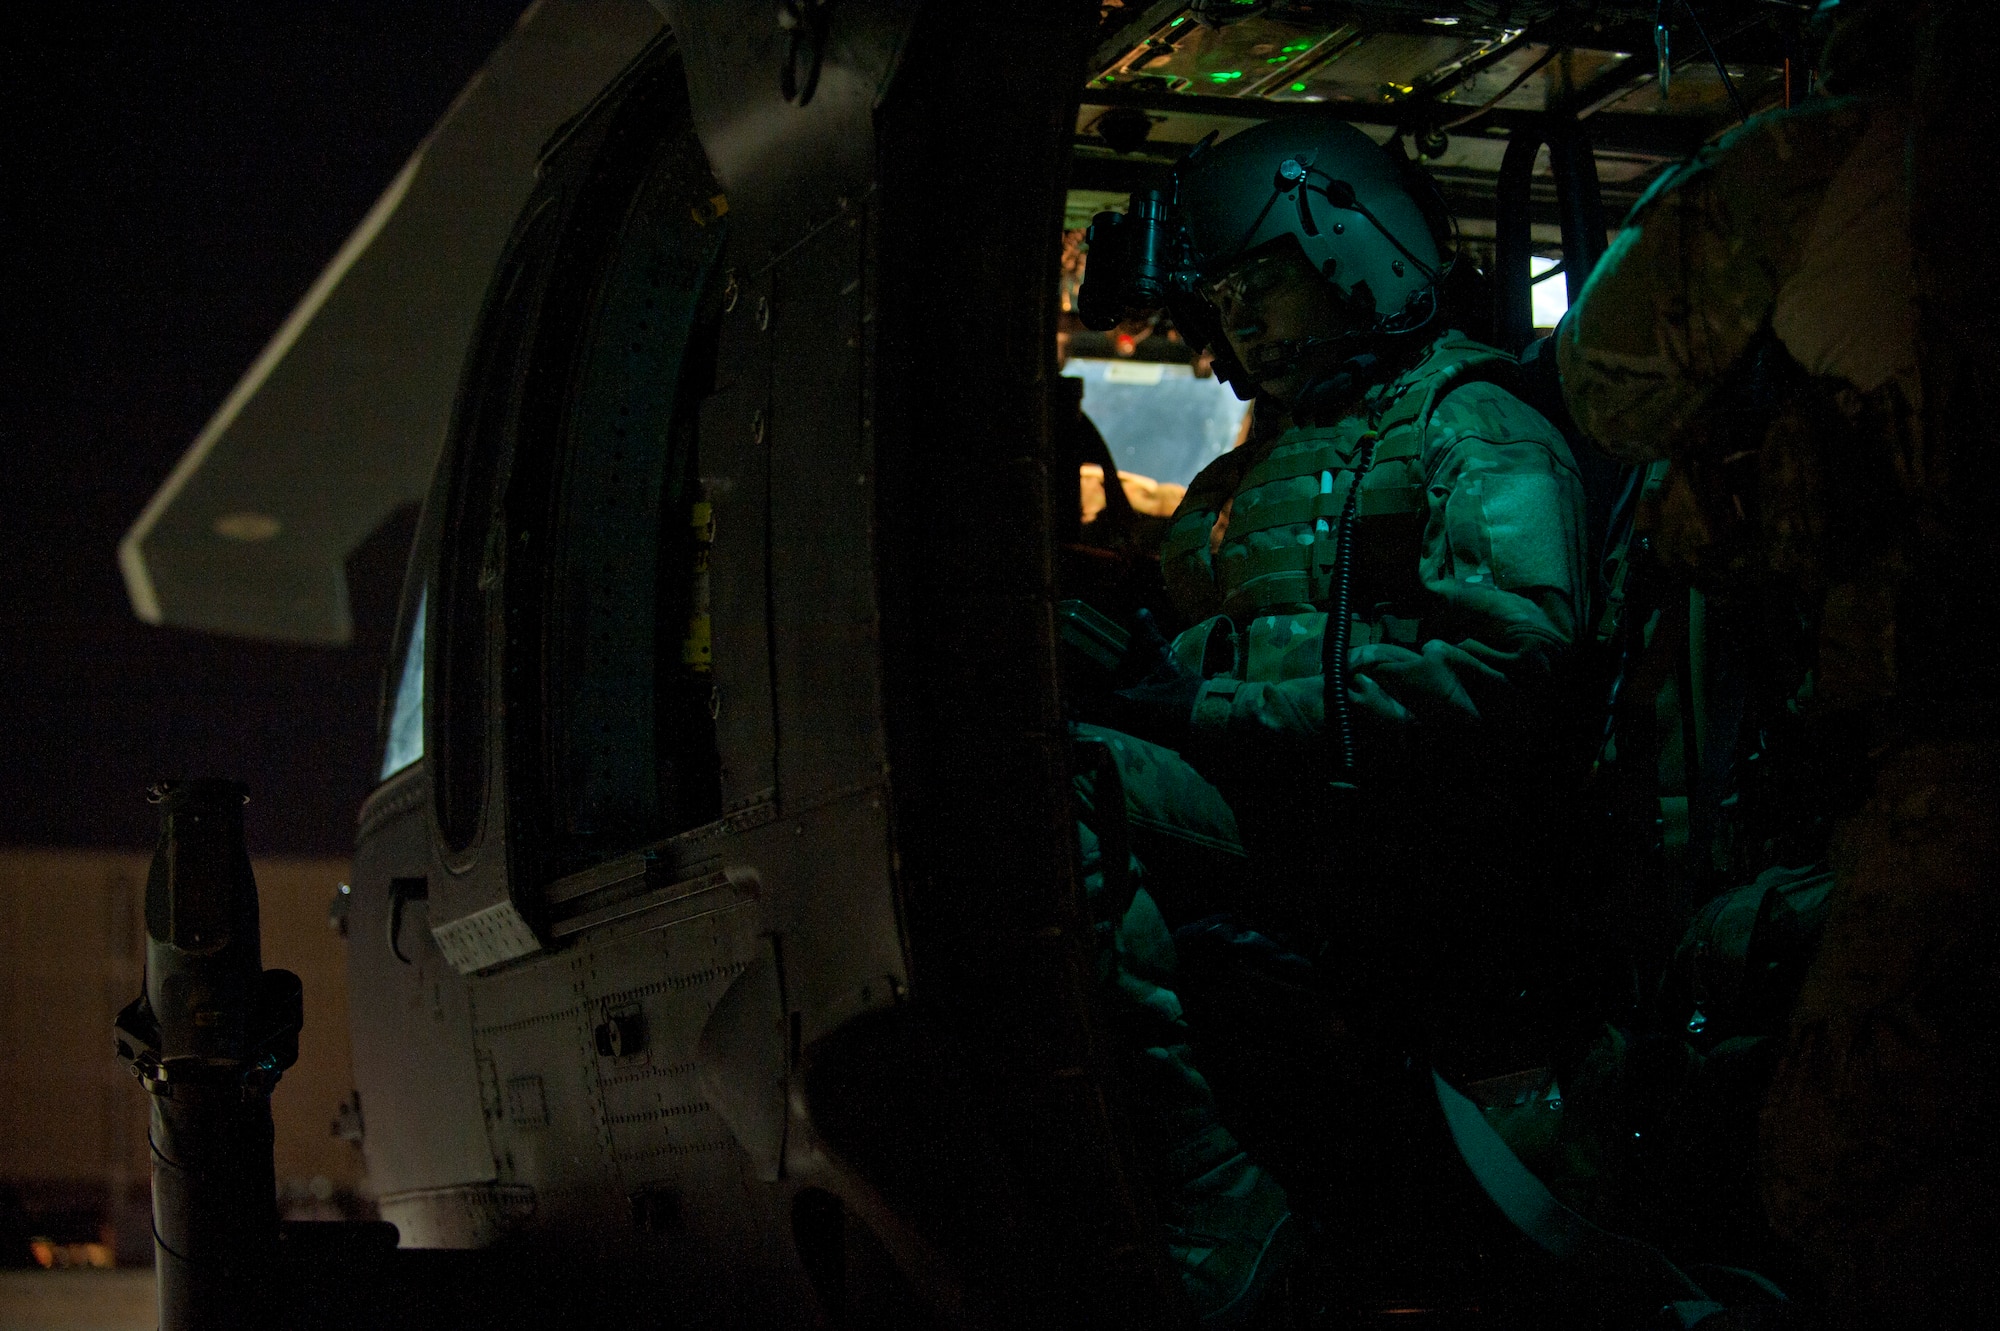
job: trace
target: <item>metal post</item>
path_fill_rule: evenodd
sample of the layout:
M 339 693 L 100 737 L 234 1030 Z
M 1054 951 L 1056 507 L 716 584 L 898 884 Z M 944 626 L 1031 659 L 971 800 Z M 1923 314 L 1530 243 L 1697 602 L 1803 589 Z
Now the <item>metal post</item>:
M 1561 232 L 1565 285 L 1573 303 L 1605 248 L 1606 227 L 1593 150 L 1584 126 L 1573 114 L 1557 113 L 1540 119 L 1533 129 L 1523 126 L 1512 135 L 1502 161 L 1497 188 L 1495 247 L 1495 328 L 1504 349 L 1518 353 L 1533 339 L 1531 183 L 1536 160 L 1543 145 L 1549 147 Z
M 1572 115 L 1563 115 L 1553 121 L 1548 135 L 1562 237 L 1564 276 L 1570 302 L 1574 303 L 1606 246 L 1606 227 L 1593 151 L 1584 125 Z
M 277 1292 L 273 1275 L 278 1253 L 270 1095 L 283 1070 L 295 1062 L 301 1018 L 300 982 L 291 972 L 262 970 L 256 890 L 242 834 L 243 785 L 213 780 L 175 783 L 157 788 L 163 828 L 148 879 L 145 904 L 147 951 L 144 990 L 119 1016 L 114 1026 L 118 1054 L 152 1094 L 150 1128 L 159 1331 L 201 1331 L 274 1325 Z
M 1494 287 L 1495 303 L 1495 330 L 1504 350 L 1518 354 L 1533 339 L 1532 294 L 1530 259 L 1532 254 L 1531 181 L 1535 162 L 1547 135 L 1539 129 L 1523 128 L 1513 134 L 1505 151 L 1497 183 Z

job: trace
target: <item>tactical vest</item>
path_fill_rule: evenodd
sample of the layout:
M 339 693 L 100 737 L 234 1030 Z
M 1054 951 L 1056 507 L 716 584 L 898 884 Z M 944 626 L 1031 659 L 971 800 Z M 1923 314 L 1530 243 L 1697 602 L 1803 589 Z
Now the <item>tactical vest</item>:
M 1426 429 L 1437 406 L 1453 390 L 1473 381 L 1511 382 L 1515 359 L 1451 331 L 1399 377 L 1371 389 L 1356 410 L 1333 425 L 1289 429 L 1260 455 L 1247 446 L 1214 461 L 1194 479 L 1160 550 L 1167 589 L 1182 613 L 1200 622 L 1177 639 L 1173 649 L 1187 669 L 1269 682 L 1319 674 L 1328 607 L 1344 553 L 1339 549 L 1342 512 L 1357 484 L 1351 597 L 1353 646 L 1379 640 L 1418 642 L 1419 562 L 1429 509 L 1423 455 Z M 1221 544 L 1211 552 L 1211 535 L 1226 503 L 1230 513 Z M 1234 661 L 1212 658 L 1234 628 Z

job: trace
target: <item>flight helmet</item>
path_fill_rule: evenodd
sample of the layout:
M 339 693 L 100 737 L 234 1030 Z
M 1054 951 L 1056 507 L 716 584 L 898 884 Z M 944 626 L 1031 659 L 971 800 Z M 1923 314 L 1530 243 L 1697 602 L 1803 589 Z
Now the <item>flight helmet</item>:
M 1806 24 L 1806 41 L 1815 54 L 1821 89 L 1837 96 L 1893 89 L 1907 84 L 1914 58 L 1913 38 L 1929 6 L 1921 4 L 1891 3 L 1887 0 L 1821 0 Z
M 1256 389 L 1250 375 L 1232 356 L 1205 290 L 1237 265 L 1264 252 L 1295 245 L 1314 271 L 1337 289 L 1349 326 L 1286 350 L 1292 361 L 1338 363 L 1430 325 L 1437 312 L 1448 227 L 1434 188 L 1416 165 L 1378 145 L 1346 121 L 1327 112 L 1267 121 L 1220 142 L 1203 141 L 1176 165 L 1166 188 L 1135 193 L 1126 214 L 1100 213 L 1091 227 L 1089 260 L 1077 310 L 1086 326 L 1106 329 L 1120 320 L 1164 307 L 1194 349 L 1213 348 L 1215 371 L 1247 399 Z

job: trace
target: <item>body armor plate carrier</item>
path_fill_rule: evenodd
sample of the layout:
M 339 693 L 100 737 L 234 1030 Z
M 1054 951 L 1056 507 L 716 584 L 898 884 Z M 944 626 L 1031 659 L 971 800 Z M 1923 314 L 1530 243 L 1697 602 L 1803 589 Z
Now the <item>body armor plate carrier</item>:
M 1216 459 L 1194 479 L 1161 548 L 1166 585 L 1181 613 L 1201 621 L 1176 640 L 1174 650 L 1184 666 L 1205 675 L 1227 673 L 1244 680 L 1276 681 L 1320 673 L 1327 607 L 1340 560 L 1340 515 L 1357 483 L 1352 645 L 1387 640 L 1413 645 L 1421 639 L 1419 558 L 1429 509 L 1423 453 L 1432 413 L 1450 392 L 1475 381 L 1510 386 L 1517 371 L 1515 359 L 1453 331 L 1440 338 L 1404 373 L 1370 389 L 1356 409 L 1332 425 L 1293 427 L 1261 450 L 1252 444 Z M 1233 662 L 1210 659 L 1211 647 L 1239 627 Z

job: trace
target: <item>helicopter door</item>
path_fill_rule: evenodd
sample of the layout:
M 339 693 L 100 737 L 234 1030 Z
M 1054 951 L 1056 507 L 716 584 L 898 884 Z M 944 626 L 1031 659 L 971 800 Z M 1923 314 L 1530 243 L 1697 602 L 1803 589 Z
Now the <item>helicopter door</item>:
M 351 1035 L 358 1112 L 353 1116 L 383 1213 L 410 1246 L 476 1246 L 493 1238 L 490 1224 L 476 1217 L 494 1197 L 495 1164 L 487 1134 L 488 1102 L 474 1045 L 470 994 L 459 965 L 437 942 L 430 925 L 453 918 L 449 876 L 436 861 L 439 841 L 460 858 L 478 844 L 488 792 L 489 613 L 481 581 L 486 525 L 508 436 L 503 426 L 528 349 L 533 307 L 543 282 L 553 214 L 540 207 L 520 223 L 489 288 L 471 358 L 462 375 L 452 442 L 436 469 L 406 581 L 394 660 L 400 664 L 385 743 L 385 782 L 362 808 L 351 898 L 346 904 Z
M 899 0 L 770 6 L 754 0 L 664 5 L 685 43 L 695 123 L 730 202 L 732 264 L 738 262 L 750 328 L 769 310 L 770 400 L 719 395 L 702 437 L 754 438 L 761 410 L 771 454 L 771 602 L 780 807 L 797 851 L 769 859 L 768 877 L 788 881 L 783 967 L 787 1001 L 798 1004 L 798 1105 L 784 1159 L 852 1210 L 868 1207 L 870 1191 L 946 1256 L 914 1279 L 948 1268 L 974 1306 L 1015 1308 L 1034 1325 L 1163 1325 L 1172 1317 L 1164 1257 L 1126 1149 L 1088 980 L 1090 931 L 1076 877 L 1069 746 L 1056 695 L 1047 422 L 1060 220 L 1082 69 L 1095 33 L 1089 5 L 934 6 Z M 907 981 L 884 986 L 906 963 L 882 947 L 885 906 L 907 954 Z
M 913 1284 L 965 1281 L 964 1296 L 1041 1324 L 1160 1325 L 1173 1296 L 1119 1116 L 1096 1016 L 1055 674 L 1045 416 L 1060 212 L 1089 11 L 1051 3 L 992 12 L 894 2 L 769 6 L 737 0 L 699 7 L 553 143 L 478 335 L 419 550 L 427 575 L 425 758 L 436 838 L 423 907 L 443 986 L 467 1013 L 473 1067 L 384 1069 L 406 1089 L 435 1076 L 471 1093 L 490 1153 L 488 1181 L 448 1199 L 484 1227 L 586 1266 L 672 1286 L 673 1307 L 751 1326 L 810 1322 L 796 1301 L 860 1217 Z M 368 1037 L 394 1048 L 392 1013 Z

